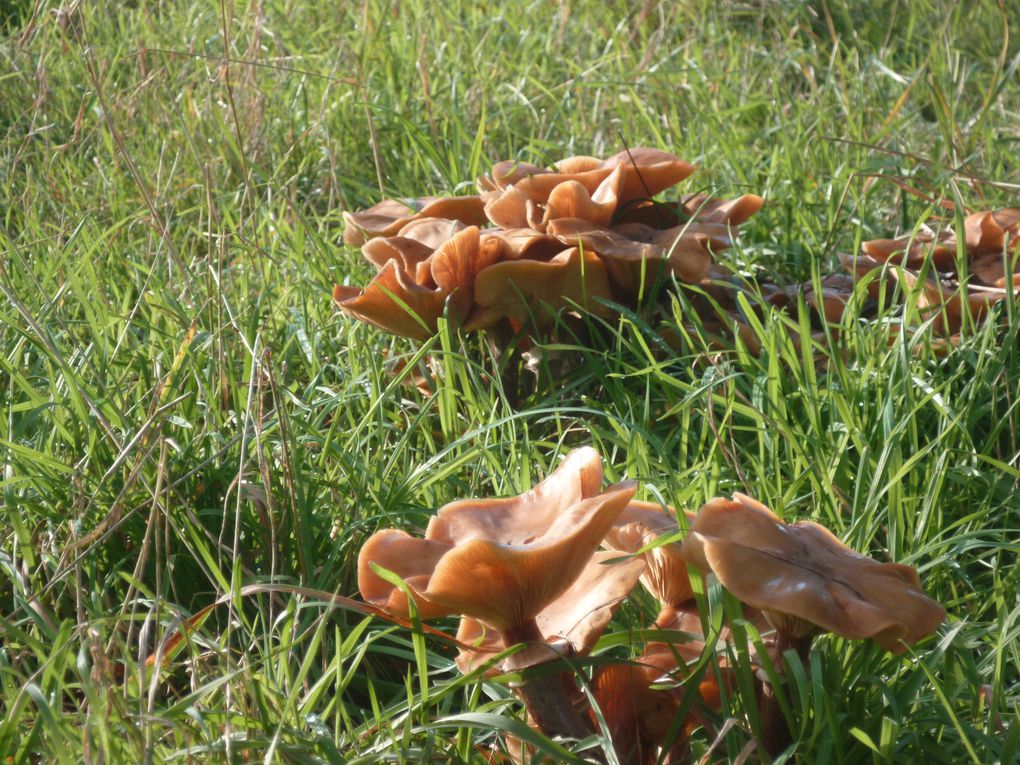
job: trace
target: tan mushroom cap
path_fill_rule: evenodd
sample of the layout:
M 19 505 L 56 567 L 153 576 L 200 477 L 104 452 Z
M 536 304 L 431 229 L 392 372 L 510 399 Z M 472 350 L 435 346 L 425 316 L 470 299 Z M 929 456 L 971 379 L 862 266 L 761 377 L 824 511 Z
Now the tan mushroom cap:
M 613 550 L 634 554 L 651 544 L 659 537 L 678 534 L 679 526 L 673 513 L 665 511 L 658 503 L 635 501 L 628 505 L 606 537 L 605 544 Z M 638 557 L 646 562 L 646 569 L 641 578 L 641 582 L 657 600 L 665 606 L 674 608 L 694 598 L 694 593 L 689 578 L 686 561 L 681 557 L 679 540 L 662 544 L 640 553 Z M 688 514 L 689 521 L 693 519 L 693 514 Z
M 512 229 L 529 228 L 538 231 L 543 230 L 542 215 L 539 205 L 533 198 L 516 186 L 511 186 L 506 189 L 494 192 L 485 201 L 485 213 L 489 220 L 498 227 L 504 229 Z
M 864 254 L 880 262 L 886 262 L 914 269 L 920 268 L 926 259 L 930 259 L 935 269 L 941 271 L 949 271 L 954 269 L 957 252 L 955 242 L 951 241 L 952 233 L 944 231 L 938 236 L 925 228 L 914 235 L 903 236 L 895 239 L 879 239 L 862 242 L 861 249 Z
M 479 273 L 475 283 L 475 310 L 464 326 L 468 331 L 487 328 L 506 318 L 519 326 L 527 324 L 532 317 L 538 325 L 548 325 L 559 310 L 580 308 L 599 315 L 609 315 L 610 309 L 599 301 L 612 296 L 605 264 L 592 253 L 581 254 L 577 247 L 564 251 L 547 262 L 524 260 L 512 260 L 494 264 Z
M 397 262 L 399 268 L 408 274 L 415 273 L 418 265 L 428 259 L 435 249 L 414 239 L 398 236 L 392 237 L 380 237 L 369 240 L 361 247 L 363 256 L 378 269 L 382 269 L 388 261 L 393 260 Z
M 545 534 L 567 509 L 584 499 L 594 497 L 600 492 L 603 479 L 602 461 L 597 451 L 590 447 L 583 447 L 570 452 L 556 469 L 535 487 L 514 497 L 485 499 L 464 499 L 447 504 L 431 519 L 426 532 L 426 538 L 453 544 L 482 539 L 509 545 L 526 544 Z
M 482 238 L 477 227 L 469 226 L 441 245 L 430 258 L 431 277 L 444 294 L 449 295 L 454 314 L 464 319 L 471 310 L 474 300 L 475 281 L 479 272 L 505 258 L 509 248 L 501 238 L 489 236 Z
M 586 252 L 593 252 L 601 256 L 614 286 L 626 295 L 635 296 L 644 284 L 646 290 L 665 269 L 682 281 L 694 284 L 704 278 L 712 263 L 708 237 L 700 235 L 672 237 L 668 248 L 659 244 L 634 241 L 617 232 L 581 219 L 559 219 L 550 222 L 546 231 L 567 244 L 578 244 Z
M 417 538 L 397 529 L 385 529 L 372 535 L 361 548 L 358 561 L 358 587 L 363 599 L 395 616 L 409 618 L 408 598 L 403 591 L 376 574 L 371 567 L 373 563 L 396 574 L 407 582 L 421 618 L 428 619 L 448 615 L 450 611 L 437 605 L 418 595 L 417 590 L 425 589 L 438 561 L 452 549 L 452 545 L 436 541 Z
M 550 192 L 543 217 L 543 223 L 560 218 L 581 218 L 602 226 L 608 225 L 617 207 L 618 197 L 624 176 L 622 167 L 618 167 L 601 182 L 593 194 L 580 182 L 573 180 L 562 182 Z
M 777 628 L 794 635 L 807 635 L 816 626 L 851 639 L 871 639 L 894 654 L 935 631 L 945 618 L 946 610 L 922 592 L 916 569 L 897 563 L 881 563 L 850 550 L 824 527 L 808 522 L 786 525 L 761 503 L 738 493 L 730 500 L 715 498 L 700 509 L 682 546 L 683 557 L 702 571 L 714 573 L 722 584 L 741 601 L 766 612 Z
M 529 646 L 500 666 L 501 670 L 522 669 L 563 655 L 582 656 L 590 652 L 612 618 L 613 614 L 634 588 L 645 565 L 639 560 L 619 561 L 616 553 L 601 551 L 594 554 L 572 585 L 537 614 L 536 623 L 539 631 L 547 641 L 546 645 Z M 459 642 L 479 646 L 477 651 L 461 650 L 456 660 L 461 671 L 468 674 L 491 657 L 492 653 L 504 650 L 507 646 L 498 633 L 484 628 L 478 621 L 463 617 L 457 637 Z
M 482 225 L 485 221 L 484 202 L 479 196 L 462 196 L 458 197 L 427 197 L 404 200 L 384 200 L 363 211 L 342 213 L 345 223 L 344 240 L 348 245 L 360 246 L 370 239 L 380 236 L 393 236 L 414 219 L 421 218 L 442 218 L 458 220 L 468 225 Z
M 746 221 L 760 210 L 766 200 L 756 194 L 748 194 L 732 199 L 721 199 L 702 194 L 696 194 L 684 200 L 684 207 L 687 213 L 696 220 L 708 223 L 718 223 L 736 226 Z
M 413 219 L 399 230 L 398 236 L 417 241 L 433 250 L 437 249 L 448 240 L 467 227 L 462 221 L 452 219 L 433 217 Z M 376 240 L 371 240 L 363 246 L 363 250 L 374 242 Z
M 662 150 L 646 147 L 637 147 L 617 153 L 605 161 L 605 166 L 609 168 L 621 167 L 625 170 L 618 197 L 619 203 L 623 204 L 631 200 L 651 197 L 687 178 L 697 168 L 673 154 Z
M 612 524 L 636 491 L 635 482 L 626 482 L 610 488 L 601 494 L 574 504 L 553 523 L 544 534 L 529 543 L 508 545 L 478 538 L 456 545 L 439 560 L 425 590 L 417 590 L 422 597 L 452 613 L 459 613 L 476 619 L 501 632 L 506 632 L 529 622 L 544 608 L 568 589 L 590 559 Z
M 1001 254 L 1007 243 L 1007 238 L 1011 236 L 1010 249 L 1016 249 L 1020 240 L 1020 208 L 1007 208 L 992 212 L 977 212 L 965 217 L 965 241 L 968 249 L 976 254 Z
M 437 318 L 443 314 L 445 295 L 442 290 L 423 287 L 416 283 L 395 260 L 389 260 L 362 292 L 338 285 L 334 287 L 333 298 L 340 309 L 354 317 L 374 325 L 387 332 L 419 340 L 429 339 L 435 331 Z
M 923 317 L 936 316 L 936 328 L 950 335 L 959 332 L 963 324 L 964 300 L 971 315 L 976 321 L 982 319 L 995 304 L 1005 299 L 1009 294 L 1007 289 L 988 287 L 947 285 L 933 279 L 919 280 L 915 274 L 907 270 L 901 270 L 893 273 L 895 278 L 904 282 L 908 289 L 919 289 L 916 305 Z
M 540 261 L 547 261 L 564 250 L 563 244 L 556 238 L 531 228 L 491 229 L 487 233 L 502 239 L 508 244 L 508 259 L 526 259 Z

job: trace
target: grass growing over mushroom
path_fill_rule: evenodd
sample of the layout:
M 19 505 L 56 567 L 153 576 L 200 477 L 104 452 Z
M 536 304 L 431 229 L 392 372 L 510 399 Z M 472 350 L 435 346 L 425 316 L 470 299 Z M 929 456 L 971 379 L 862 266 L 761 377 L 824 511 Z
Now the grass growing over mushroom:
M 796 756 L 803 762 L 1012 762 L 1018 755 L 1020 446 L 1020 306 L 1008 299 L 993 310 L 1000 322 L 962 328 L 960 344 L 946 348 L 933 330 L 889 338 L 888 323 L 926 321 L 917 293 L 873 322 L 860 322 L 866 288 L 851 298 L 837 334 L 816 339 L 807 309 L 751 322 L 762 352 L 720 351 L 684 308 L 697 296 L 673 287 L 666 308 L 680 342 L 669 349 L 636 312 L 588 321 L 603 344 L 572 343 L 569 326 L 535 357 L 557 381 L 510 405 L 486 345 L 443 322 L 425 343 L 393 338 L 337 315 L 329 298 L 333 284 L 365 285 L 372 270 L 354 249 L 341 246 L 342 214 L 385 198 L 467 192 L 492 159 L 545 163 L 574 154 L 609 156 L 628 146 L 660 146 L 706 169 L 684 183 L 684 192 L 758 193 L 768 201 L 721 258 L 748 276 L 762 269 L 817 283 L 862 242 L 915 231 L 946 200 L 989 211 L 1017 205 L 1018 80 L 1017 3 L 827 3 L 558 4 L 311 3 L 62 5 L 12 3 L 0 22 L 0 308 L 3 489 L 0 519 L 0 751 L 16 762 L 485 762 L 510 733 L 557 762 L 572 761 L 558 744 L 531 735 L 506 687 L 455 670 L 455 648 L 431 633 L 411 634 L 329 598 L 356 592 L 357 550 L 373 531 L 393 526 L 420 533 L 436 508 L 463 496 L 512 496 L 533 486 L 574 446 L 592 445 L 605 457 L 606 481 L 638 480 L 638 498 L 693 511 L 712 496 L 749 492 L 787 521 L 816 520 L 861 553 L 918 567 L 924 589 L 950 612 L 937 637 L 898 657 L 830 635 L 815 639 L 805 672 L 790 669 L 782 701 L 794 711 Z M 692 755 L 734 760 L 748 744 L 752 710 L 739 693 L 722 695 L 718 742 L 693 733 Z M 620 609 L 592 655 L 623 658 L 659 609 L 650 597 Z M 738 606 L 713 584 L 699 595 L 719 623 Z M 427 355 L 439 371 L 425 393 L 408 385 Z M 568 352 L 571 373 L 556 379 L 555 358 Z M 833 359 L 827 371 L 816 368 L 815 350 Z M 736 683 L 751 679 L 736 655 Z

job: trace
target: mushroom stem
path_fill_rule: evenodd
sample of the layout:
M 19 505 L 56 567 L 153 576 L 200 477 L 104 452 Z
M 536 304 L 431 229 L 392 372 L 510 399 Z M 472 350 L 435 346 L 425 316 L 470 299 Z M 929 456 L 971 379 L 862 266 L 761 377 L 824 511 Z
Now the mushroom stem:
M 768 682 L 762 682 L 759 694 L 759 710 L 761 730 L 761 745 L 770 757 L 776 757 L 792 743 L 792 733 L 776 697 L 776 689 Z M 807 664 L 813 635 L 797 636 L 787 632 L 776 630 L 776 641 L 769 650 L 769 657 L 775 668 L 781 682 L 785 679 L 785 664 L 783 656 L 786 650 L 794 649 L 803 663 Z
M 577 708 L 574 701 L 582 696 L 573 676 L 565 671 L 554 674 L 545 674 L 527 678 L 514 689 L 524 702 L 528 712 L 540 731 L 550 737 L 561 736 L 580 740 L 590 736 L 594 731 L 589 721 Z M 521 626 L 506 630 L 501 636 L 507 646 L 523 643 L 546 643 L 533 618 Z M 606 761 L 601 752 L 587 754 L 601 764 Z

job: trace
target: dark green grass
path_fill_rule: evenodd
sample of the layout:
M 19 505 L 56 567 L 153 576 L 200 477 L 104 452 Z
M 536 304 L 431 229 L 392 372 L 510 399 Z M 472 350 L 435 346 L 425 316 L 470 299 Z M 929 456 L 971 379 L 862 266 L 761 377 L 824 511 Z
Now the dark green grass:
M 765 317 L 762 356 L 708 350 L 699 334 L 669 355 L 639 314 L 588 327 L 603 340 L 590 348 L 565 328 L 547 350 L 546 376 L 515 405 L 482 341 L 445 332 L 423 349 L 338 316 L 328 299 L 333 282 L 363 284 L 370 273 L 357 252 L 339 246 L 340 212 L 390 197 L 466 190 L 492 159 L 548 160 L 645 144 L 670 149 L 703 167 L 683 190 L 756 191 L 769 200 L 724 258 L 748 272 L 777 271 L 790 283 L 826 272 L 862 239 L 912 229 L 944 199 L 979 209 L 1018 204 L 1020 97 L 1016 2 L 566 4 L 300 3 L 283 0 L 251 4 L 138 3 L 108 8 L 16 3 L 0 17 L 0 310 L 3 482 L 0 561 L 0 752 L 20 762 L 482 762 L 502 731 L 521 733 L 521 711 L 502 686 L 457 675 L 449 647 L 330 604 L 324 593 L 353 594 L 358 545 L 380 526 L 420 529 L 437 506 L 458 497 L 514 494 L 541 478 L 570 447 L 591 443 L 604 454 L 608 478 L 638 478 L 642 495 L 692 510 L 712 495 L 745 490 L 787 518 L 821 521 L 858 551 L 911 564 L 951 615 L 938 635 L 900 658 L 835 638 L 821 638 L 788 700 L 798 719 L 796 757 L 800 762 L 1013 762 L 1018 756 L 1020 477 L 1020 305 L 1004 306 L 1000 324 L 973 330 L 945 357 L 931 352 L 929 333 L 896 340 L 849 312 L 824 369 L 780 327 L 807 317 Z M 719 719 L 736 719 L 712 756 L 735 759 L 749 740 L 754 711 L 736 696 Z M 598 653 L 629 656 L 631 633 L 651 621 L 641 599 L 621 613 Z M 429 355 L 442 373 L 428 396 L 402 385 L 389 362 Z M 184 619 L 221 600 L 183 645 L 167 643 Z M 685 293 L 674 289 L 671 323 L 687 318 Z M 713 742 L 701 735 L 693 743 L 699 757 Z

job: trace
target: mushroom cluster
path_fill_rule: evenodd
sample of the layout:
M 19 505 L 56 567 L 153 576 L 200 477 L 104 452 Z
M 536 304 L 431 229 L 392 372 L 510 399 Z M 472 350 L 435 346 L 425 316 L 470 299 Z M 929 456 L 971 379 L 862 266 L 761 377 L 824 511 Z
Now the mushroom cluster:
M 447 314 L 469 331 L 504 326 L 516 332 L 525 326 L 547 327 L 560 311 L 581 309 L 600 316 L 610 313 L 610 302 L 632 304 L 662 278 L 670 276 L 694 285 L 710 279 L 713 255 L 732 244 L 732 230 L 760 209 L 763 199 L 751 194 L 724 201 L 699 194 L 673 202 L 655 201 L 654 196 L 685 179 L 696 168 L 674 155 L 654 148 L 628 149 L 606 159 L 583 156 L 568 157 L 549 168 L 513 161 L 498 162 L 478 183 L 478 196 L 387 200 L 361 212 L 345 213 L 345 242 L 358 247 L 379 272 L 364 289 L 336 285 L 333 297 L 341 311 L 391 333 L 422 340 L 434 334 L 439 317 Z
M 735 634 L 726 627 L 706 637 L 690 574 L 713 576 L 745 605 L 744 618 L 764 636 L 770 659 L 781 673 L 783 651 L 793 647 L 805 658 L 813 635 L 825 630 L 853 639 L 869 638 L 894 654 L 936 630 L 946 612 L 922 593 L 916 571 L 908 566 L 874 561 L 847 549 L 827 530 L 813 523 L 784 524 L 765 507 L 745 496 L 709 501 L 697 514 L 684 517 L 685 536 L 672 509 L 633 499 L 637 485 L 630 480 L 603 489 L 602 461 L 594 449 L 583 448 L 570 453 L 556 470 L 530 491 L 511 498 L 458 500 L 439 509 L 420 539 L 395 528 L 379 531 L 365 542 L 358 561 L 359 590 L 366 601 L 401 621 L 459 616 L 457 665 L 462 672 L 513 673 L 531 724 L 547 735 L 584 740 L 605 725 L 613 755 L 591 754 L 597 760 L 632 765 L 686 761 L 689 735 L 699 726 L 710 730 L 724 693 L 736 693 L 735 675 L 727 664 Z M 601 660 L 588 680 L 575 659 L 588 655 L 622 603 L 640 581 L 660 606 L 653 639 L 635 659 Z M 763 748 L 772 756 L 787 747 L 791 735 L 766 678 L 758 683 Z M 523 758 L 528 747 L 518 742 L 512 749 Z M 578 677 L 590 688 L 587 697 L 579 688 Z M 708 670 L 691 675 L 692 662 Z
M 965 217 L 963 236 L 949 227 L 937 230 L 925 225 L 912 235 L 863 242 L 858 256 L 840 255 L 840 261 L 851 274 L 858 278 L 872 271 L 883 270 L 889 280 L 902 279 L 908 291 L 918 290 L 917 306 L 924 318 L 935 318 L 934 326 L 940 333 L 952 337 L 961 330 L 965 309 L 976 320 L 981 320 L 993 305 L 1005 299 L 1010 293 L 1020 296 L 1020 208 L 1006 208 L 995 211 L 975 212 Z M 881 286 L 878 280 L 870 282 L 869 291 L 876 296 Z

